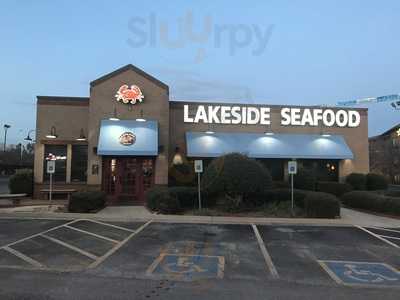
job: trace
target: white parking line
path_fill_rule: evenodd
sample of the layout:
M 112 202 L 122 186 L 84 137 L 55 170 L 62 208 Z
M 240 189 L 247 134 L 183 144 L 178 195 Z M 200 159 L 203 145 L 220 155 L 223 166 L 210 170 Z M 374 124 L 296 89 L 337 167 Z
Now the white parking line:
M 259 245 L 261 251 L 264 257 L 264 259 L 270 272 L 272 277 L 276 279 L 279 279 L 279 275 L 275 267 L 271 257 L 268 252 L 263 240 L 255 224 L 250 225 L 252 226 L 254 232 Z
M 153 220 L 151 220 L 144 224 L 132 233 L 126 238 L 118 244 L 113 248 L 111 249 L 104 255 L 90 265 L 89 264 L 89 268 L 94 268 L 101 264 L 103 262 L 110 256 L 113 254 L 127 242 L 134 236 L 139 233 L 149 225 Z
M 366 232 L 378 239 L 396 248 L 400 248 L 400 246 L 390 241 L 389 241 L 381 236 L 370 231 L 360 226 L 356 225 L 354 226 L 364 231 L 365 232 Z
M 378 230 L 391 232 L 400 233 L 400 231 L 398 230 L 388 229 L 386 228 L 372 227 L 369 226 L 368 228 Z
M 11 246 L 19 243 L 33 238 L 54 230 L 57 229 L 58 229 L 64 226 L 69 226 L 67 225 L 72 224 L 80 220 L 76 220 L 69 222 L 65 223 L 39 233 L 29 236 L 14 242 L 8 244 L 4 246 L 0 247 L 0 249 L 4 249 L 5 247 L 9 247 Z
M 400 237 L 396 237 L 383 235 L 380 235 L 380 237 L 384 238 L 388 239 L 387 238 L 391 239 L 400 240 Z
M 83 250 L 79 248 L 64 242 L 60 240 L 49 236 L 45 234 L 42 234 L 41 236 L 53 242 L 61 245 L 72 250 L 90 258 L 94 260 L 98 259 L 99 257 L 93 254 Z
M 46 267 L 39 262 L 31 258 L 16 250 L 7 246 L 4 246 L 2 249 L 16 256 L 35 267 L 42 269 Z
M 88 221 L 99 224 L 107 226 L 116 228 L 122 230 L 130 232 L 135 232 L 135 230 L 130 229 L 116 225 L 103 222 L 95 220 L 86 219 L 82 219 L 80 220 Z
M 83 233 L 90 235 L 106 240 L 117 244 L 121 242 L 117 240 L 116 240 L 103 236 L 87 231 L 80 229 L 67 225 L 63 226 L 65 227 Z

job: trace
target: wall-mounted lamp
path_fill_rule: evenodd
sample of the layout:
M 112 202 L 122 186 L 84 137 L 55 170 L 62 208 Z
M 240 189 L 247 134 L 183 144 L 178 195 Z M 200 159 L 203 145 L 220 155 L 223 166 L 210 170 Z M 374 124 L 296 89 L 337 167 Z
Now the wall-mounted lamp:
M 144 110 L 140 110 L 140 117 L 135 119 L 137 120 L 136 121 L 140 122 L 144 122 L 147 120 L 144 118 L 143 111 Z
M 205 133 L 210 135 L 215 134 L 215 132 L 212 128 L 210 123 L 208 126 L 208 128 L 205 132 Z
M 119 121 L 120 119 L 118 118 L 117 111 L 116 107 L 114 107 L 114 109 L 112 117 L 109 118 L 109 120 L 114 121 Z
M 75 140 L 78 141 L 85 141 L 87 140 L 85 134 L 84 136 L 84 131 L 82 127 L 80 131 L 80 136 Z
M 51 129 L 50 134 L 46 135 L 46 138 L 51 139 L 56 139 L 58 137 L 56 133 L 56 129 L 55 126 L 52 126 Z

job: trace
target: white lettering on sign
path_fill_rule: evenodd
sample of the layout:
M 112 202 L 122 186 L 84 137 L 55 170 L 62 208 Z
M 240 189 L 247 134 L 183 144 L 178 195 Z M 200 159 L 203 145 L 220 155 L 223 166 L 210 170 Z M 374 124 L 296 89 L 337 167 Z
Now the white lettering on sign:
M 307 108 L 303 109 L 297 108 L 281 108 L 281 125 L 286 126 L 320 126 L 321 124 L 327 127 L 331 127 L 335 126 L 342 127 L 359 127 L 361 119 L 359 111 L 349 110 L 341 110 L 335 111 L 331 109 L 311 109 Z
M 201 123 L 220 124 L 271 125 L 271 115 L 269 107 L 213 105 L 198 105 L 193 115 L 190 115 L 190 105 L 184 105 L 184 123 Z M 342 127 L 359 127 L 361 119 L 360 112 L 353 110 L 339 110 L 315 108 L 283 107 L 280 112 L 281 119 L 280 122 L 282 126 L 320 126 L 321 124 L 327 127 L 331 127 L 335 126 Z
M 247 124 L 254 125 L 258 124 L 265 125 L 270 125 L 270 107 L 255 107 L 251 106 L 247 107 L 239 106 L 215 106 L 211 105 L 207 106 L 202 105 L 198 105 L 195 114 L 192 116 L 190 116 L 190 109 L 189 105 L 184 105 L 184 123 L 200 123 L 223 124 Z

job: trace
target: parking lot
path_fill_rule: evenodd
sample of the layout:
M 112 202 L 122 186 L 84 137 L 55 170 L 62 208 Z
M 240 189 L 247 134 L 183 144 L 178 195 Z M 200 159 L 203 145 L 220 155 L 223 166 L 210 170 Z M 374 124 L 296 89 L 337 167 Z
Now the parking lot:
M 400 229 L 392 228 L 385 229 L 371 228 L 321 226 L 269 225 L 223 225 L 201 224 L 139 223 L 102 222 L 90 220 L 22 220 L 0 219 L 0 270 L 15 269 L 25 272 L 50 272 L 75 273 L 80 275 L 114 279 L 130 279 L 150 281 L 165 284 L 184 283 L 188 284 L 199 283 L 205 288 L 217 285 L 227 285 L 237 282 L 253 282 L 262 286 L 267 286 L 272 282 L 292 283 L 313 286 L 397 290 L 400 286 Z

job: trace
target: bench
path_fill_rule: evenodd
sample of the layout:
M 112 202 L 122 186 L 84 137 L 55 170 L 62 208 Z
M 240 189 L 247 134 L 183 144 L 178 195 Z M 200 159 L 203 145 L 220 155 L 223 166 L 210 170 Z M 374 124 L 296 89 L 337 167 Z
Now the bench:
M 71 195 L 73 193 L 77 192 L 77 190 L 73 189 L 53 189 L 52 192 L 52 194 L 66 194 L 67 196 L 67 200 L 70 201 Z M 40 190 L 40 193 L 48 195 L 47 196 L 47 200 L 49 199 L 50 189 L 44 189 Z
M 19 206 L 21 198 L 23 198 L 27 196 L 27 194 L 26 193 L 23 193 L 19 194 L 0 194 L 0 199 L 11 200 L 12 200 L 14 206 Z

